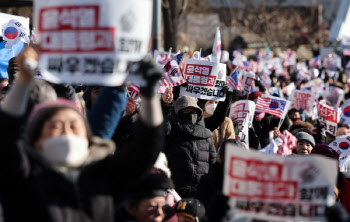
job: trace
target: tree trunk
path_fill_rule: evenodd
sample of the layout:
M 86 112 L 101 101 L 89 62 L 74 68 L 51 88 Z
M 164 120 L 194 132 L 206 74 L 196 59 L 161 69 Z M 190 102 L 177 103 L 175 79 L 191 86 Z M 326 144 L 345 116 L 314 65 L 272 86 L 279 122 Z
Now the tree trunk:
M 172 47 L 175 52 L 177 49 L 177 34 L 178 26 L 179 16 L 177 8 L 177 1 L 179 0 L 170 0 L 166 1 L 169 4 L 162 4 L 162 10 L 164 25 L 164 48 L 167 52 Z

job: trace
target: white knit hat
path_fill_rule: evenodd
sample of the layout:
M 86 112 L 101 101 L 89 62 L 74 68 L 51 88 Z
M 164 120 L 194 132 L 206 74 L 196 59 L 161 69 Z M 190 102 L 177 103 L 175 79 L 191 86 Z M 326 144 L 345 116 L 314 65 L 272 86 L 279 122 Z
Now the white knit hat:
M 171 177 L 171 173 L 169 168 L 168 167 L 168 161 L 165 154 L 162 152 L 160 152 L 158 157 L 153 167 L 161 170 L 165 172 L 169 178 Z

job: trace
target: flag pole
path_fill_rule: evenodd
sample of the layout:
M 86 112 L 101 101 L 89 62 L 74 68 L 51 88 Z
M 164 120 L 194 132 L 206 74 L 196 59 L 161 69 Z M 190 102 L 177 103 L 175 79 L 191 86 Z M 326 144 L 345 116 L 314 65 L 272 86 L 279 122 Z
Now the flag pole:
M 13 57 L 15 57 L 14 50 L 13 51 L 13 46 L 11 47 L 12 51 Z
M 202 49 L 201 47 L 199 53 L 200 51 L 200 57 L 201 59 L 201 55 Z
M 172 49 L 173 48 L 170 48 L 168 54 L 168 60 L 170 60 Z
M 281 126 L 284 120 L 285 119 L 280 119 L 279 126 L 278 124 L 278 128 L 279 130 Z

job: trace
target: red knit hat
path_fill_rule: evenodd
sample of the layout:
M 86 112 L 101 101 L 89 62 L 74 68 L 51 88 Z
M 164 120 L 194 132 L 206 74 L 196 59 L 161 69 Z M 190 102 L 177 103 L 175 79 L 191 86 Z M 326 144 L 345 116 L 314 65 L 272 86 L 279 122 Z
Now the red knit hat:
M 249 100 L 252 100 L 256 98 L 257 97 L 261 97 L 263 93 L 259 91 L 255 91 L 251 93 L 250 93 L 248 97 Z

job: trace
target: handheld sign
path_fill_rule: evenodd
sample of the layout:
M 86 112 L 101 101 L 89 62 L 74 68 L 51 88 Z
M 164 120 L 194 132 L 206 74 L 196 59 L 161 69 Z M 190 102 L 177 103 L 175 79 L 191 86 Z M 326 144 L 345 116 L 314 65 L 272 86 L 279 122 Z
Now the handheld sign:
M 211 100 L 224 101 L 226 94 L 222 91 L 222 87 L 226 84 L 226 64 L 210 62 L 192 59 L 187 59 L 184 68 L 184 76 L 187 82 L 187 87 L 181 87 L 180 95 L 185 95 L 194 97 L 202 99 Z
M 113 86 L 122 84 L 126 76 L 125 72 L 128 61 L 138 61 L 146 55 L 151 31 L 152 11 L 152 0 L 102 0 L 98 1 L 92 0 L 67 0 L 63 1 L 55 0 L 34 0 L 34 10 L 35 26 L 38 32 L 37 33 L 41 48 L 41 54 L 39 62 L 39 66 L 46 80 L 58 83 L 76 83 L 106 85 Z
M 310 115 L 312 115 L 313 107 L 315 99 L 315 94 L 314 94 L 311 92 L 299 90 L 293 90 L 293 91 L 290 97 L 289 96 L 289 101 L 291 101 L 291 107 L 297 109 L 297 110 L 301 109 L 305 111 Z
M 326 221 L 325 214 L 326 205 L 332 205 L 335 201 L 333 195 L 337 172 L 337 161 L 317 155 L 306 155 L 287 158 L 259 153 L 255 151 L 248 151 L 229 144 L 226 148 L 223 193 L 230 198 L 228 203 L 231 208 L 230 214 L 235 218 L 240 218 L 244 217 L 270 221 Z

